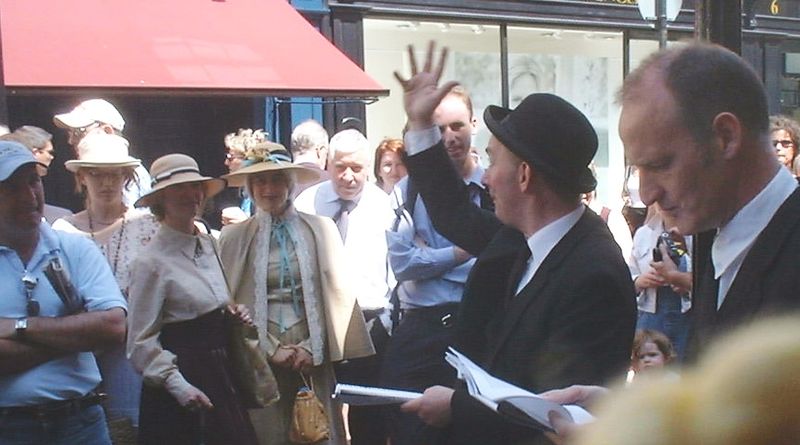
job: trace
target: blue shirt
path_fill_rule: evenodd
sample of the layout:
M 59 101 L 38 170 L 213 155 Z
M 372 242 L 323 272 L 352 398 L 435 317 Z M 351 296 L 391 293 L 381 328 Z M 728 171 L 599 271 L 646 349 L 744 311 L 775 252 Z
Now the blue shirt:
M 397 220 L 397 230 L 387 232 L 388 253 L 389 261 L 396 278 L 400 284 L 398 290 L 401 308 L 406 309 L 460 302 L 467 277 L 475 261 L 473 258 L 461 264 L 456 264 L 452 243 L 435 230 L 428 214 L 421 196 L 417 196 L 414 206 L 413 223 L 407 212 Z M 392 193 L 392 208 L 397 208 L 405 201 L 408 184 L 408 176 L 399 181 Z M 473 174 L 465 183 L 475 183 L 482 187 L 480 181 L 484 170 L 478 166 Z M 480 205 L 480 196 L 475 192 L 471 198 L 476 205 Z
M 118 307 L 126 309 L 126 303 L 107 261 L 97 246 L 84 236 L 56 231 L 43 222 L 39 227 L 40 239 L 26 269 L 16 251 L 0 244 L 0 281 L 4 284 L 0 293 L 0 317 L 18 318 L 27 316 L 27 300 L 22 278 L 26 273 L 38 280 L 32 295 L 39 303 L 41 317 L 60 317 L 66 315 L 66 309 L 43 272 L 53 257 L 59 256 L 78 294 L 83 297 L 85 309 L 90 312 L 107 310 Z M 0 406 L 22 406 L 75 398 L 85 395 L 100 383 L 101 377 L 92 352 L 80 352 L 63 356 L 17 374 L 0 376 Z

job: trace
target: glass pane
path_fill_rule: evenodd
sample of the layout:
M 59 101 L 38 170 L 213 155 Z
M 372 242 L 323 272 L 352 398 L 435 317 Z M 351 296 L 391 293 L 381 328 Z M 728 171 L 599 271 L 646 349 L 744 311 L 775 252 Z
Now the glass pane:
M 402 90 L 392 73 L 397 70 L 405 77 L 411 72 L 406 47 L 413 43 L 418 60 L 421 64 L 430 40 L 436 41 L 439 47 L 446 46 L 451 50 L 443 76 L 443 81 L 458 80 L 471 94 L 475 117 L 478 123 L 477 131 L 473 139 L 473 146 L 483 153 L 489 137 L 482 120 L 483 111 L 487 105 L 501 103 L 499 27 L 486 25 L 420 21 L 364 19 L 365 71 L 383 86 L 390 89 L 390 95 L 367 107 L 367 131 L 371 141 L 376 145 L 385 137 L 400 137 L 406 121 L 402 103 Z
M 509 103 L 512 108 L 528 95 L 534 93 L 553 93 L 566 99 L 583 112 L 593 124 L 598 135 L 599 145 L 594 161 L 598 180 L 598 196 L 604 205 L 613 208 L 621 207 L 621 191 L 624 178 L 624 152 L 617 133 L 619 108 L 613 97 L 622 84 L 622 33 L 615 32 L 527 27 L 508 27 L 509 66 Z

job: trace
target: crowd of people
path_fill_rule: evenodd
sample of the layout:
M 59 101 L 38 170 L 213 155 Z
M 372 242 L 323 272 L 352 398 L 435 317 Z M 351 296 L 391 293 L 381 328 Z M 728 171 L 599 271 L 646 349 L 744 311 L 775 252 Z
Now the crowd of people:
M 468 92 L 455 82 L 439 83 L 448 51 L 437 58 L 433 43 L 419 65 L 411 48 L 411 76 L 398 73 L 407 120 L 402 138 L 386 138 L 375 148 L 357 128 L 344 129 L 331 136 L 313 119 L 296 126 L 287 149 L 262 130 L 242 128 L 221 138 L 228 173 L 220 178 L 204 176 L 194 158 L 178 152 L 161 156 L 147 170 L 130 150 L 123 117 L 109 101 L 92 98 L 53 119 L 67 133 L 73 159 L 64 162 L 85 205 L 78 213 L 46 204 L 41 183 L 53 158 L 52 134 L 28 124 L 0 138 L 0 270 L 10 292 L 0 302 L 0 443 L 297 444 L 297 392 L 312 389 L 324 413 L 325 437 L 313 443 L 366 445 L 596 443 L 642 443 L 633 416 L 666 428 L 662 443 L 709 443 L 706 432 L 681 429 L 688 416 L 676 408 L 685 405 L 708 417 L 709 404 L 685 400 L 701 387 L 733 423 L 753 414 L 746 408 L 772 406 L 769 395 L 799 391 L 789 372 L 770 372 L 762 367 L 797 367 L 796 319 L 775 322 L 782 333 L 766 341 L 767 323 L 751 331 L 766 347 L 732 363 L 749 363 L 775 382 L 751 386 L 741 398 L 706 391 L 706 382 L 740 377 L 714 361 L 733 341 L 710 347 L 721 336 L 766 315 L 786 314 L 799 307 L 797 275 L 790 272 L 800 245 L 800 195 L 797 191 L 799 125 L 787 116 L 768 116 L 765 92 L 755 72 L 738 56 L 713 44 L 689 43 L 655 53 L 627 77 L 620 93 L 620 133 L 631 167 L 619 205 L 602 203 L 596 196 L 595 158 L 599 138 L 583 112 L 555 94 L 530 93 L 513 109 L 489 106 L 482 117 L 491 134 L 487 149 L 491 164 L 483 166 L 471 142 L 478 121 Z M 553 430 L 533 428 L 508 420 L 470 394 L 444 356 L 452 346 L 496 377 L 558 403 L 577 403 L 596 410 L 597 422 L 582 429 L 554 415 Z M 422 395 L 401 405 L 343 407 L 332 395 L 336 382 L 417 391 Z M 258 333 L 251 352 L 264 361 L 265 403 L 251 404 L 233 346 L 245 326 Z M 751 437 L 722 421 L 715 430 L 736 438 Z M 769 425 L 788 428 L 797 441 L 795 425 L 778 420 Z M 747 428 L 769 430 L 748 417 Z M 605 387 L 626 379 L 627 389 Z

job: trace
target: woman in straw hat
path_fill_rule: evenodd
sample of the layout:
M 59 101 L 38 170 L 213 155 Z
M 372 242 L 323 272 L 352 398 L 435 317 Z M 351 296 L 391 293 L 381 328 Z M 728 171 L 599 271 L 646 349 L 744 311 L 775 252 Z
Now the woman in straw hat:
M 184 154 L 170 154 L 157 159 L 151 166 L 152 190 L 137 201 L 135 206 L 147 206 L 161 222 L 161 227 L 150 243 L 134 261 L 130 288 L 128 354 L 133 364 L 143 375 L 139 436 L 140 443 L 151 444 L 171 443 L 180 444 L 252 444 L 256 441 L 253 429 L 233 382 L 228 355 L 229 318 L 246 323 L 251 322 L 245 307 L 231 305 L 224 275 L 216 253 L 215 241 L 211 236 L 199 232 L 194 222 L 205 198 L 212 196 L 225 188 L 225 180 L 202 176 L 195 161 Z
M 85 211 L 56 220 L 53 224 L 53 229 L 82 234 L 91 238 L 101 249 L 109 263 L 123 294 L 127 297 L 130 280 L 130 267 L 133 260 L 158 230 L 159 224 L 148 212 L 126 207 L 123 201 L 124 188 L 136 177 L 134 171 L 142 162 L 128 155 L 128 143 L 123 137 L 102 133 L 95 133 L 84 138 L 78 146 L 80 159 L 67 161 L 65 167 L 75 174 L 77 191 L 85 196 Z M 124 344 L 117 348 L 97 354 L 97 360 L 103 379 L 104 390 L 110 397 L 104 404 L 113 435 L 128 433 L 132 435 L 132 427 L 138 426 L 139 403 L 141 377 L 133 368 L 125 356 Z
M 278 402 L 250 413 L 261 444 L 289 444 L 289 429 L 296 392 L 307 379 L 326 408 L 330 433 L 328 444 L 345 444 L 346 440 L 341 413 L 341 405 L 330 397 L 335 383 L 332 362 L 374 354 L 361 312 L 352 293 L 347 290 L 347 281 L 341 269 L 341 239 L 336 227 L 330 219 L 297 212 L 290 198 L 296 184 L 318 180 L 318 172 L 292 163 L 290 155 L 282 145 L 266 142 L 248 150 L 246 155 L 250 164 L 226 176 L 230 186 L 245 186 L 257 207 L 257 214 L 241 223 L 224 227 L 220 238 L 221 258 L 229 277 L 231 292 L 236 302 L 246 304 L 252 311 L 261 341 L 260 346 L 270 364 L 278 384 L 280 398 Z

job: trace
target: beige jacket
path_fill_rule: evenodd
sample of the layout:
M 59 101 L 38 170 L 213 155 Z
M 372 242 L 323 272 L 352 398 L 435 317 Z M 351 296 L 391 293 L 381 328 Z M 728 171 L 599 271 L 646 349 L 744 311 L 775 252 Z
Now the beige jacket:
M 372 355 L 374 351 L 363 317 L 354 295 L 349 289 L 345 272 L 341 266 L 342 246 L 336 226 L 327 218 L 297 212 L 300 221 L 307 223 L 312 232 L 317 254 L 316 265 L 301 264 L 301 274 L 304 286 L 304 295 L 314 295 L 307 288 L 307 284 L 317 279 L 306 275 L 318 273 L 321 305 L 320 314 L 311 309 L 320 305 L 306 304 L 310 332 L 312 336 L 319 335 L 323 337 L 317 344 L 327 344 L 327 351 L 312 351 L 315 366 L 327 361 L 333 362 Z M 224 227 L 219 240 L 221 260 L 224 266 L 231 295 L 236 302 L 247 305 L 258 321 L 256 303 L 256 294 L 266 292 L 265 285 L 257 286 L 257 282 L 266 281 L 266 264 L 256 267 L 260 263 L 265 262 L 269 241 L 271 222 L 269 214 L 260 213 L 241 223 Z M 268 345 L 264 352 L 273 353 L 276 345 Z M 263 341 L 265 333 L 259 332 Z M 259 331 L 266 327 L 259 325 Z M 320 319 L 324 317 L 324 326 Z M 266 232 L 259 234 L 260 229 Z

